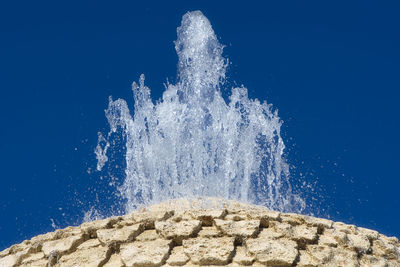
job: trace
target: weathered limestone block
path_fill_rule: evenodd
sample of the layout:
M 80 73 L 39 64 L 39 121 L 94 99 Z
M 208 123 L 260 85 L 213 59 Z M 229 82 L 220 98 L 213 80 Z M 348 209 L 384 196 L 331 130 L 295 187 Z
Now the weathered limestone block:
M 362 254 L 360 261 L 359 261 L 361 266 L 366 267 L 388 267 L 388 262 L 384 258 L 371 255 L 364 254 L 363 256 Z
M 244 214 L 229 214 L 224 217 L 225 220 L 238 221 L 246 220 L 247 218 L 248 217 Z
M 63 255 L 73 250 L 80 244 L 84 241 L 84 239 L 83 234 L 79 234 L 81 235 L 72 236 L 62 239 L 51 241 L 45 242 L 42 247 L 42 251 L 43 251 L 46 257 L 49 257 L 52 252 L 57 254 L 58 255 Z
M 299 260 L 296 266 L 301 267 L 318 267 L 318 263 L 316 259 L 313 258 L 311 254 L 304 250 L 299 250 Z
M 56 265 L 58 267 L 77 267 L 77 266 L 81 267 L 102 266 L 108 259 L 111 253 L 109 248 L 105 246 L 99 246 L 97 247 L 92 247 L 84 249 L 77 250 L 71 254 L 65 255 L 61 257 Z
M 96 231 L 100 229 L 102 229 L 111 228 L 112 226 L 118 219 L 114 217 L 110 218 L 104 219 L 103 220 L 99 220 L 88 222 L 83 223 L 81 226 L 82 231 L 88 235 L 89 235 L 90 238 L 94 238 L 98 236 L 96 236 Z
M 378 238 L 384 240 L 386 242 L 396 246 L 397 245 L 398 247 L 399 243 L 399 239 L 396 237 L 388 237 L 381 234 L 379 234 Z
M 257 262 L 252 262 L 254 263 L 250 266 L 257 267 L 263 267 L 268 266 L 268 265 Z M 236 267 L 238 265 L 231 265 Z M 274 265 L 273 267 L 275 267 Z M 276 267 L 278 267 L 277 265 Z
M 157 239 L 161 237 L 157 234 L 156 230 L 146 230 L 136 237 L 137 242 L 138 241 L 152 241 Z
M 72 236 L 78 236 L 83 234 L 82 229 L 79 227 L 66 227 L 68 228 L 60 229 L 56 230 L 55 232 L 56 234 L 58 239 L 63 238 L 69 237 Z
M 229 214 L 236 214 L 241 213 L 246 211 L 255 210 L 259 210 L 261 209 L 266 210 L 265 207 L 258 206 L 254 206 L 250 207 L 247 205 L 243 203 L 232 201 L 228 201 L 223 204 L 223 207 L 227 210 Z
M 198 232 L 197 236 L 202 237 L 219 237 L 223 236 L 223 234 L 219 229 L 215 227 L 211 227 L 203 226 L 201 230 Z
M 338 231 L 339 231 L 343 232 L 347 234 L 357 234 L 357 227 L 354 225 L 345 224 L 342 222 L 334 222 L 332 227 Z
M 301 267 L 318 267 L 318 263 L 316 259 L 313 258 L 311 254 L 304 250 L 299 250 L 299 258 L 298 262 L 296 266 Z
M 18 265 L 20 264 L 22 260 L 29 256 L 29 253 L 34 253 L 38 251 L 38 249 L 42 246 L 37 247 L 33 246 L 32 245 L 30 241 L 25 240 L 25 241 L 20 244 L 14 245 L 7 250 L 1 254 L 5 255 L 0 258 L 0 267 L 5 266 L 13 266 Z
M 327 246 L 315 245 L 308 245 L 305 251 L 301 251 L 299 261 L 297 266 L 302 267 L 309 267 L 328 266 L 332 267 L 341 266 L 359 266 L 358 262 L 357 255 L 354 251 L 343 249 L 339 249 Z
M 174 212 L 173 210 L 169 210 L 167 211 L 152 211 L 138 212 L 134 212 L 128 215 L 124 216 L 125 221 L 126 220 L 132 220 L 137 223 L 143 223 L 145 227 L 145 229 L 154 229 L 155 223 L 157 221 L 164 221 L 173 216 Z
M 103 229 L 97 230 L 97 236 L 101 243 L 105 244 L 105 245 L 113 243 L 118 243 L 127 242 L 132 240 L 141 233 L 144 229 L 144 224 L 139 223 L 134 225 L 128 226 L 118 229 L 114 228 L 110 229 Z
M 242 246 L 238 246 L 237 248 L 236 246 L 236 253 L 234 257 L 233 258 L 233 263 L 236 264 L 248 266 L 246 265 L 252 265 L 253 261 L 254 261 L 254 257 L 247 254 L 247 250 L 243 247 Z
M 122 260 L 121 256 L 118 254 L 113 254 L 107 262 L 103 267 L 125 267 L 125 265 Z
M 286 223 L 287 223 L 294 226 L 297 225 L 304 224 L 306 220 L 305 215 L 303 215 L 292 213 L 282 213 L 280 217 L 281 218 L 281 222 Z
M 329 263 L 333 258 L 333 252 L 331 248 L 327 246 L 315 245 L 308 245 L 305 251 L 300 251 L 300 259 L 297 266 L 302 267 L 314 266 L 316 267 L 325 264 Z
M 371 241 L 378 239 L 379 235 L 379 233 L 377 231 L 373 230 L 360 227 L 357 227 L 358 232 L 359 232 L 363 235 L 365 236 Z
M 155 227 L 157 232 L 163 237 L 167 239 L 173 239 L 176 244 L 180 245 L 183 239 L 187 239 L 197 233 L 201 228 L 201 221 L 197 220 L 191 220 L 189 221 L 182 221 L 178 222 L 168 221 L 160 221 L 155 223 Z
M 247 249 L 251 254 L 255 255 L 256 260 L 261 263 L 274 266 L 292 266 L 298 255 L 297 244 L 293 241 L 288 239 L 270 240 L 262 238 L 257 238 L 255 239 L 250 239 L 246 240 L 246 245 Z
M 22 243 L 14 245 L 10 247 L 9 252 L 10 254 L 23 253 L 27 253 L 32 252 L 33 248 L 31 247 L 35 244 L 28 240 L 26 240 L 22 242 Z
M 327 219 L 311 217 L 312 216 L 304 216 L 303 218 L 305 222 L 305 224 L 310 226 L 314 226 L 318 227 L 318 229 L 321 233 L 323 230 L 324 229 L 328 229 L 332 228 L 333 224 L 333 221 Z
M 235 221 L 229 221 L 218 219 L 214 219 L 216 227 L 222 231 L 225 235 L 237 237 L 241 240 L 244 238 L 251 237 L 255 237 L 259 231 L 260 221 L 258 220 Z
M 348 245 L 353 248 L 358 252 L 366 253 L 370 248 L 370 243 L 369 239 L 365 236 L 361 234 L 356 234 L 358 235 L 353 234 L 349 234 L 347 235 L 348 241 Z
M 94 247 L 100 246 L 101 244 L 101 242 L 97 239 L 90 239 L 86 241 L 81 244 L 77 247 L 77 250 L 82 250 Z
M 19 257 L 17 255 L 13 254 L 10 254 L 4 257 L 0 258 L 0 266 L 11 267 L 17 265 L 17 264 L 19 261 Z
M 342 266 L 355 267 L 359 267 L 357 253 L 351 250 L 349 250 L 341 248 L 331 248 L 333 251 L 333 258 L 329 264 L 327 266 L 331 267 Z
M 275 229 L 271 227 L 272 228 L 263 228 L 259 234 L 258 237 L 260 238 L 273 240 L 276 239 L 283 237 L 284 237 L 284 234 L 280 232 L 275 231 Z
M 49 265 L 49 261 L 46 259 L 41 259 L 39 260 L 27 263 L 24 263 L 19 266 L 21 267 L 48 267 Z
M 270 229 L 271 227 L 275 232 L 279 233 L 288 238 L 292 238 L 294 235 L 294 228 L 291 224 L 285 223 L 276 222 L 272 222 L 270 225 Z
M 167 263 L 172 266 L 180 266 L 184 265 L 189 261 L 189 257 L 185 254 L 182 246 L 176 246 L 178 247 L 174 247 L 169 258 L 168 257 Z
M 292 232 L 293 239 L 304 244 L 312 243 L 313 242 L 317 240 L 318 236 L 317 231 L 318 233 L 318 231 L 317 227 L 308 226 L 303 224 L 304 225 L 300 225 L 293 227 L 293 234 Z
M 388 267 L 399 267 L 400 265 L 400 260 L 398 259 L 395 260 L 395 259 L 391 260 L 388 260 L 387 263 L 388 263 Z
M 0 251 L 0 257 L 4 257 L 10 254 L 11 247 L 9 248 L 8 248 L 2 251 Z
M 339 245 L 346 245 L 348 241 L 347 234 L 343 232 L 339 231 L 335 229 L 327 229 L 322 233 L 324 234 L 320 235 L 318 242 L 319 245 L 325 245 L 333 247 L 337 247 Z
M 269 227 L 269 223 L 272 221 L 279 221 L 281 213 L 276 211 L 273 211 L 265 209 L 250 209 L 246 211 L 242 211 L 242 212 L 238 214 L 244 214 L 246 215 L 248 219 L 255 220 L 260 220 L 260 225 L 263 227 Z
M 183 240 L 183 246 L 185 254 L 189 256 L 192 263 L 200 265 L 221 265 L 229 263 L 229 262 L 233 255 L 234 249 L 234 237 L 222 237 L 220 238 L 195 238 Z
M 378 238 L 382 240 L 385 243 L 392 245 L 394 247 L 394 251 L 395 249 L 397 255 L 400 256 L 400 243 L 398 238 L 396 237 L 388 237 L 381 234 L 379 234 Z
M 203 226 L 211 226 L 213 223 L 214 219 L 221 219 L 225 217 L 227 213 L 226 209 L 210 209 L 206 210 L 198 210 L 190 211 L 186 212 L 189 213 L 193 219 L 196 219 L 201 221 Z
M 319 245 L 324 246 L 336 247 L 338 246 L 338 242 L 332 235 L 326 234 L 324 234 L 320 236 L 318 242 Z M 345 235 L 344 232 L 343 234 Z
M 119 221 L 118 221 L 114 223 L 112 228 L 122 228 L 127 226 L 131 226 L 137 223 L 133 220 L 121 220 Z
M 21 263 L 22 265 L 24 264 L 28 265 L 40 260 L 45 259 L 45 256 L 43 252 L 37 252 L 39 253 L 35 253 L 31 254 L 24 259 Z M 1 263 L 0 266 L 2 266 Z M 46 262 L 47 264 L 47 259 Z
M 380 238 L 378 239 L 373 241 L 373 243 L 372 250 L 374 255 L 382 257 L 388 259 L 395 259 L 399 258 L 399 252 L 396 247 L 392 244 Z
M 50 232 L 48 233 L 39 235 L 34 237 L 30 240 L 32 244 L 33 243 L 37 243 L 41 244 L 47 241 L 51 241 L 56 239 L 57 237 L 56 232 Z
M 127 267 L 138 266 L 161 266 L 165 262 L 169 255 L 170 250 L 172 241 L 170 240 L 162 240 L 158 240 L 152 241 L 135 242 L 126 244 L 122 244 L 120 249 L 120 253 L 122 260 Z

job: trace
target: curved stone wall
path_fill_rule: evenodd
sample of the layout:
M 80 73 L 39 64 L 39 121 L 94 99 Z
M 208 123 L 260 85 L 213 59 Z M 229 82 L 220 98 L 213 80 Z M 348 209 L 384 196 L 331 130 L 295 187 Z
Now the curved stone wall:
M 384 236 L 375 231 L 324 219 L 295 214 L 274 212 L 261 207 L 227 201 L 212 204 L 206 203 L 199 205 L 183 201 L 171 201 L 143 209 L 122 217 L 116 217 L 85 223 L 77 227 L 69 227 L 35 237 L 0 252 L 0 267 L 19 266 L 41 267 L 48 266 L 104 266 L 108 267 L 137 266 L 227 265 L 236 266 L 300 266 L 304 267 L 319 266 L 400 266 L 400 245 L 397 238 Z

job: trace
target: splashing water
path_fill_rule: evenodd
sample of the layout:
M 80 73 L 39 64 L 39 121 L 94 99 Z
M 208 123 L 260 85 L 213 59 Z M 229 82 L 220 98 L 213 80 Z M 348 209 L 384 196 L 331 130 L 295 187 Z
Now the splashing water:
M 110 100 L 106 114 L 110 127 L 110 131 L 106 138 L 99 134 L 99 143 L 95 151 L 98 162 L 97 169 L 101 170 L 108 159 L 107 152 L 110 146 L 109 138 L 116 132 L 121 132 L 126 142 L 126 162 L 125 179 L 118 191 L 126 201 L 125 211 L 129 212 L 141 205 L 146 205 L 174 198 L 187 198 L 212 196 L 264 205 L 274 210 L 301 212 L 305 206 L 304 201 L 297 195 L 293 193 L 289 181 L 289 168 L 283 157 L 284 143 L 280 135 L 281 121 L 271 105 L 248 98 L 247 89 L 243 87 L 233 88 L 227 104 L 222 96 L 220 88 L 225 79 L 227 60 L 222 57 L 223 47 L 219 42 L 207 18 L 199 11 L 184 14 L 181 25 L 177 30 L 178 38 L 174 45 L 179 58 L 177 84 L 168 84 L 161 100 L 154 104 L 150 97 L 150 89 L 144 85 L 144 75 L 140 76 L 139 85 L 133 82 L 134 110 L 132 117 L 126 102 L 122 99 Z

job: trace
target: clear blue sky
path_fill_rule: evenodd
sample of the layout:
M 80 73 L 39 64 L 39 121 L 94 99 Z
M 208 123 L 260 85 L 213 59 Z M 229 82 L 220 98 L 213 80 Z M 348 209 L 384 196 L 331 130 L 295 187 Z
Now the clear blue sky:
M 155 99 L 160 98 L 166 79 L 175 82 L 177 59 L 173 44 L 182 15 L 188 11 L 200 9 L 209 19 L 231 62 L 228 75 L 232 82 L 228 86 L 244 84 L 249 90 L 250 97 L 266 100 L 277 108 L 284 123 L 283 135 L 288 148 L 288 160 L 294 167 L 292 178 L 295 184 L 304 180 L 315 184 L 316 193 L 307 197 L 318 215 L 378 230 L 385 234 L 400 237 L 399 112 L 400 67 L 399 6 L 395 4 L 361 1 L 328 4 L 324 1 L 264 1 L 235 4 L 231 1 L 162 1 L 158 3 L 149 1 L 14 1 L 13 4 L 0 3 L 0 84 L 2 100 L 0 107 L 0 250 L 35 235 L 52 230 L 51 218 L 59 228 L 80 221 L 87 206 L 94 202 L 95 190 L 101 190 L 100 198 L 107 196 L 107 179 L 100 180 L 97 174 L 87 172 L 88 168 L 95 168 L 94 150 L 99 130 L 107 132 L 107 125 L 104 113 L 110 95 L 127 99 L 132 106 L 130 84 L 143 73 Z M 116 200 L 111 196 L 103 200 L 106 207 Z

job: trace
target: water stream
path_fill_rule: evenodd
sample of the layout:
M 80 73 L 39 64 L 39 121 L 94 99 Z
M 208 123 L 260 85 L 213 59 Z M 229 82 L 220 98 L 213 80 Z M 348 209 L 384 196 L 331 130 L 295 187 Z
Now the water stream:
M 199 11 L 185 13 L 182 19 L 181 26 L 177 28 L 177 38 L 175 46 L 178 57 L 177 84 L 168 84 L 160 100 L 153 102 L 150 95 L 150 90 L 145 84 L 145 76 L 141 76 L 138 84 L 133 83 L 134 108 L 132 113 L 124 99 L 110 100 L 106 115 L 110 128 L 110 133 L 99 135 L 99 143 L 95 151 L 98 162 L 97 167 L 99 172 L 109 162 L 109 149 L 114 143 L 110 140 L 117 133 L 123 136 L 126 167 L 124 181 L 117 191 L 124 198 L 124 212 L 129 212 L 142 205 L 147 205 L 174 198 L 219 197 L 263 205 L 275 210 L 301 212 L 305 207 L 305 201 L 293 192 L 289 179 L 289 166 L 283 156 L 285 145 L 281 137 L 281 121 L 277 113 L 270 104 L 249 98 L 245 87 L 232 88 L 228 102 L 221 96 L 221 89 L 226 77 L 227 60 L 222 56 L 223 46 L 219 42 L 208 19 Z

